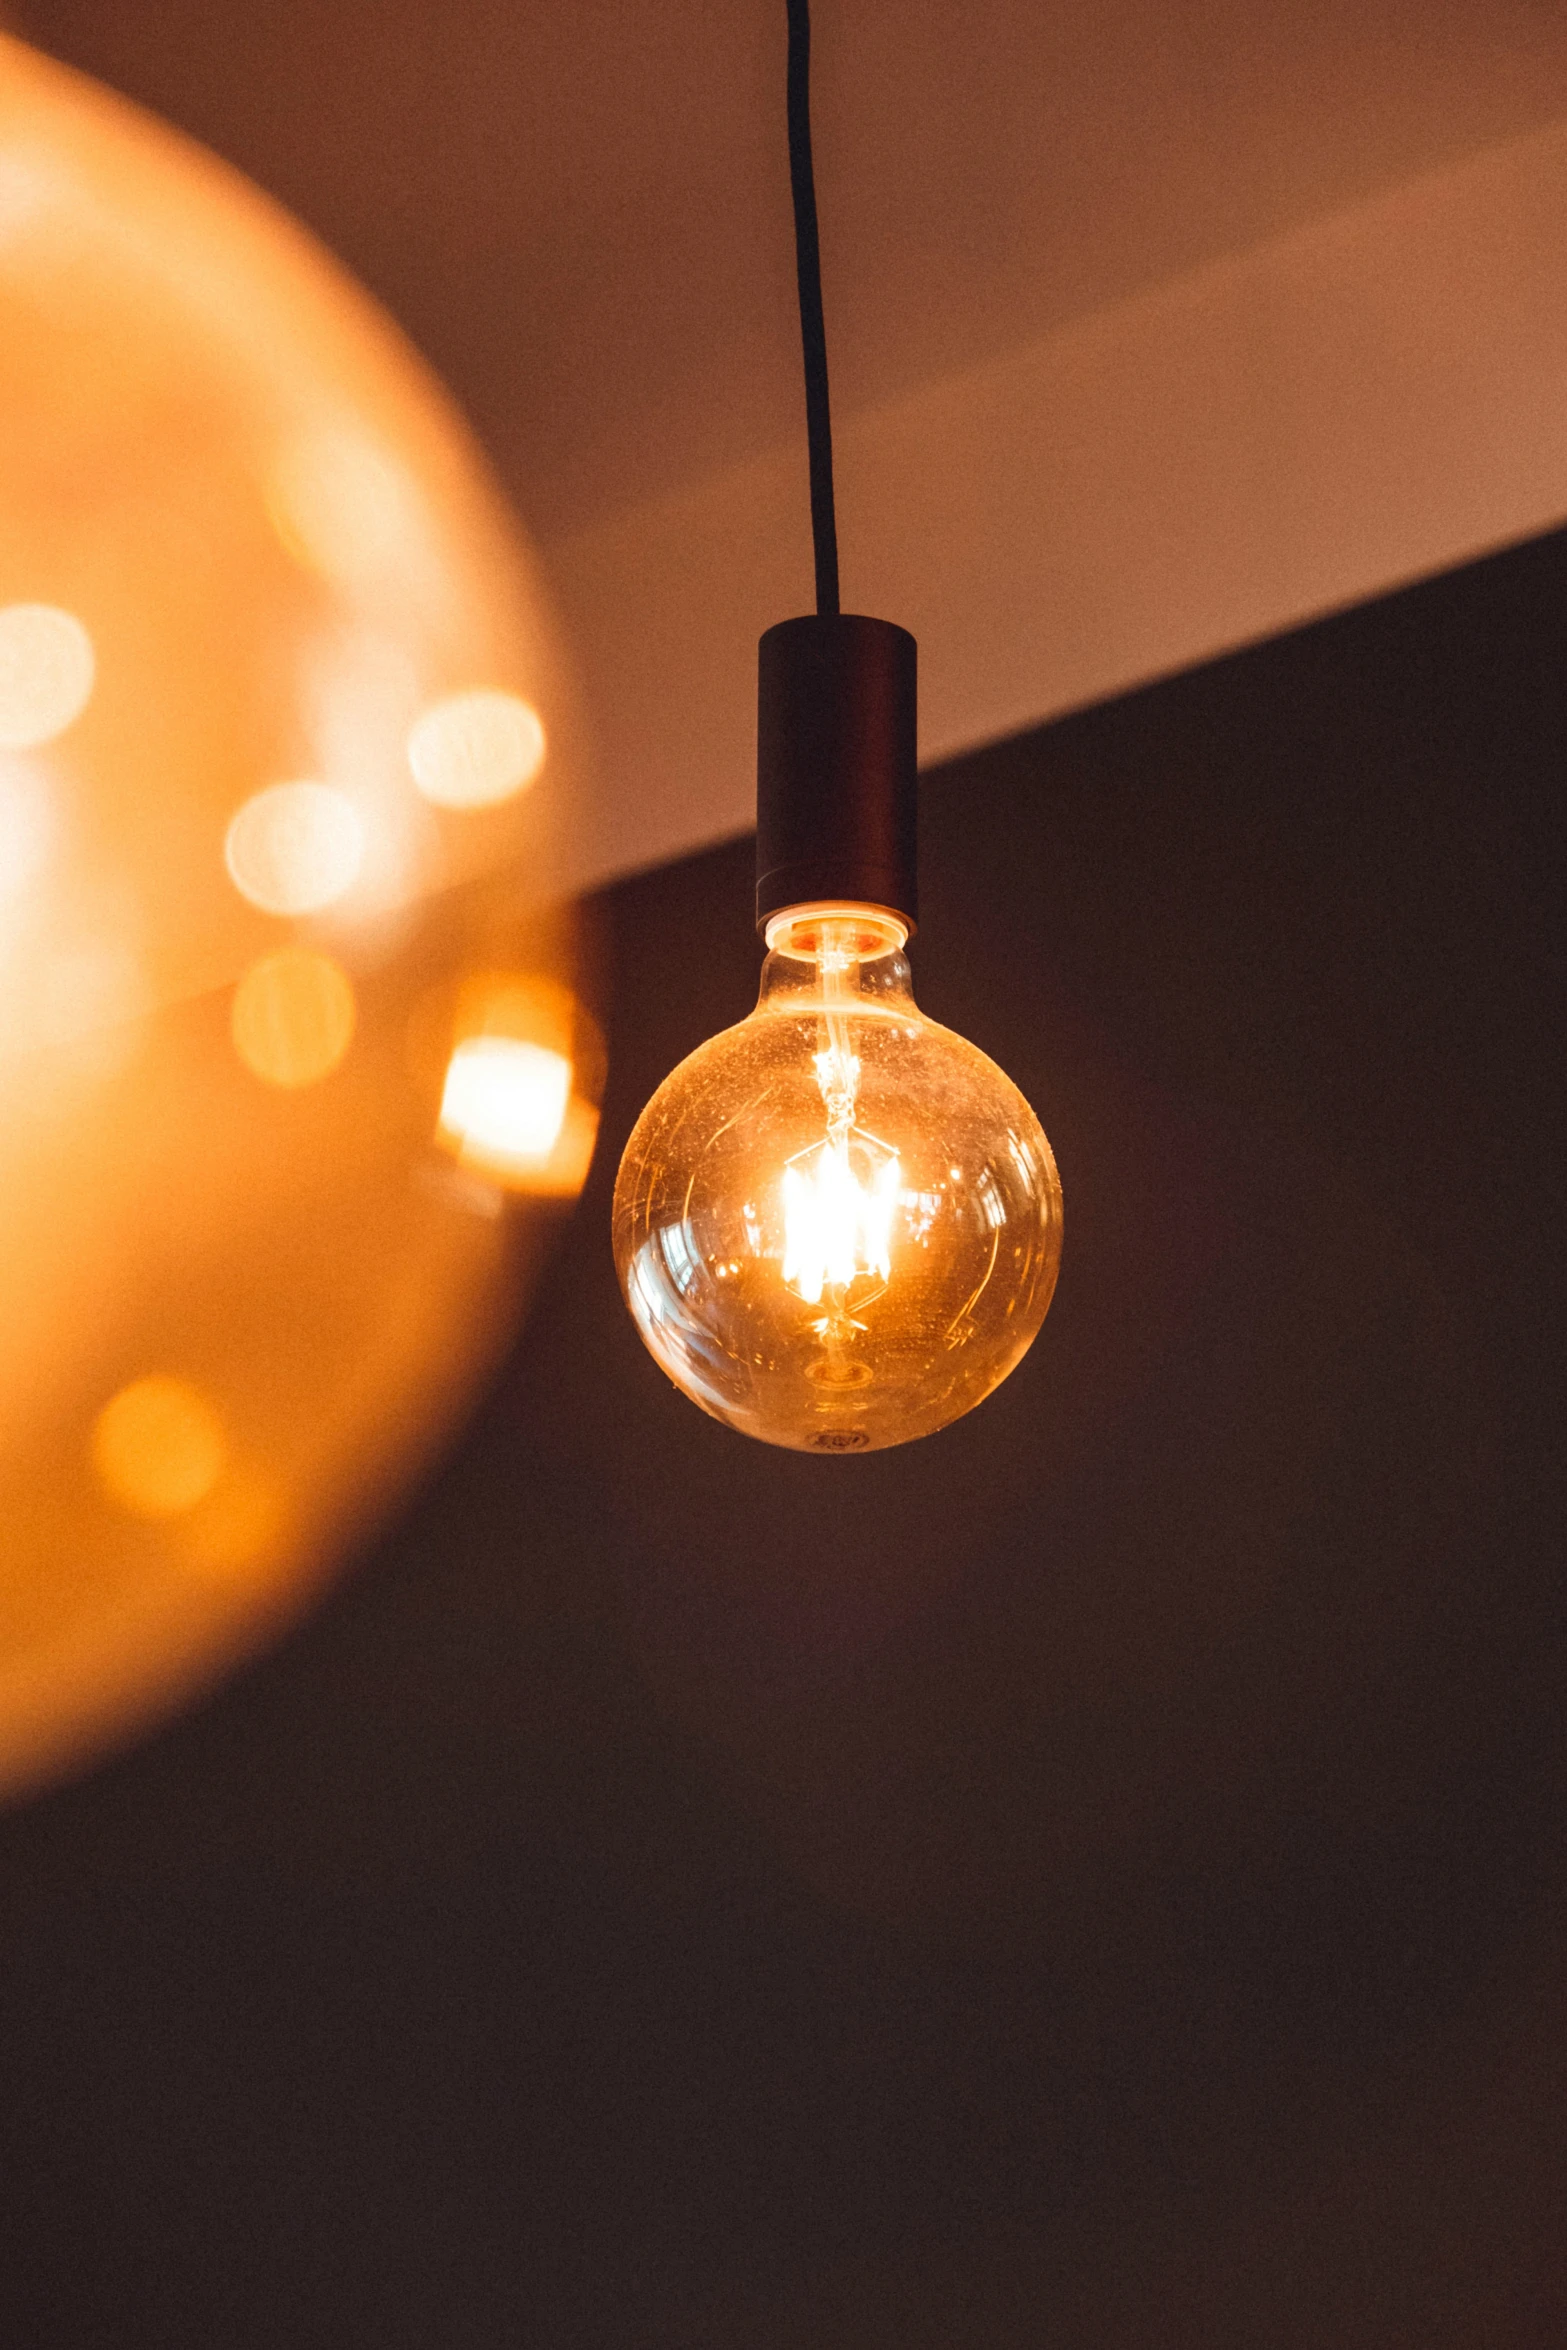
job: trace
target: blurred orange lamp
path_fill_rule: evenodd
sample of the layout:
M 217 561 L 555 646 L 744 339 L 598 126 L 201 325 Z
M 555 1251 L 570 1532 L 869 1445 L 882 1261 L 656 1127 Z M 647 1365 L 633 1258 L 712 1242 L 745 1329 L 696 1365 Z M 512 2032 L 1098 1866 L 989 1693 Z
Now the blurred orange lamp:
M 570 688 L 532 568 L 459 421 L 397 332 L 300 229 L 226 167 L 113 96 L 0 35 L 0 1435 L 0 1794 L 79 1764 L 201 1683 L 290 1614 L 425 1459 L 513 1324 L 557 1203 L 579 1189 L 593 1145 L 600 1063 L 555 848 L 584 759 Z

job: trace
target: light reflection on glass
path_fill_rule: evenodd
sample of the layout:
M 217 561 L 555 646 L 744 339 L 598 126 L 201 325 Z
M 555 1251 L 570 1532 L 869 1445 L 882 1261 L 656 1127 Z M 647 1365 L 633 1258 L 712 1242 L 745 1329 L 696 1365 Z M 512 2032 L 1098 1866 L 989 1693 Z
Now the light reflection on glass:
M 678 1302 L 683 1293 L 681 1275 L 688 1267 L 694 1279 L 697 1266 L 674 1224 L 646 1240 L 627 1270 L 626 1281 L 639 1327 L 659 1330 L 670 1359 L 679 1366 L 679 1385 L 721 1419 L 750 1393 L 753 1383 L 748 1367 L 736 1361 L 679 1313 Z
M 669 1275 L 678 1294 L 684 1296 L 698 1276 L 699 1263 L 683 1224 L 675 1223 L 666 1227 L 655 1237 Z

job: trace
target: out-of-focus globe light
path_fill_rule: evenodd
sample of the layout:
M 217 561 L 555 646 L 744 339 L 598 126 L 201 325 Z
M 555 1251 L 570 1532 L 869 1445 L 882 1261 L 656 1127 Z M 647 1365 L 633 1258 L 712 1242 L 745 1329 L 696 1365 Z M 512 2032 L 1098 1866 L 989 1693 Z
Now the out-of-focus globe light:
M 429 1453 L 514 1321 L 558 1202 L 580 1186 L 593 1145 L 601 1059 L 556 856 L 563 808 L 583 774 L 580 723 L 533 569 L 458 419 L 394 328 L 300 229 L 226 167 L 110 94 L 0 35 L 0 1303 L 0 1794 L 76 1764 L 207 1677 L 291 1612 Z
M 1062 1194 L 1051 1150 L 1034 1111 L 1004 1073 L 970 1042 L 921 1015 L 912 997 L 903 923 L 870 907 L 804 908 L 773 918 L 757 1009 L 681 1062 L 652 1098 L 629 1139 L 615 1188 L 614 1249 L 623 1291 L 645 1343 L 675 1384 L 707 1412 L 739 1431 L 781 1446 L 827 1454 L 869 1451 L 935 1432 L 981 1402 L 1017 1364 L 1037 1333 L 1052 1298 L 1062 1242 Z

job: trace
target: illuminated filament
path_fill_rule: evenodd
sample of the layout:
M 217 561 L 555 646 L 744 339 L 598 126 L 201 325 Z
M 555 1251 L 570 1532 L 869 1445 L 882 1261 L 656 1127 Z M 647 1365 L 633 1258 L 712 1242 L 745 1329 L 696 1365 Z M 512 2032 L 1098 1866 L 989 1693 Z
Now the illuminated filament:
M 874 1275 L 883 1281 L 889 1279 L 891 1230 L 899 1195 L 900 1169 L 896 1154 L 889 1156 L 868 1186 L 857 1178 L 850 1161 L 847 1138 L 831 1137 L 803 1160 L 787 1166 L 783 1173 L 784 1281 L 806 1304 L 817 1304 L 825 1292 L 844 1292 L 859 1276 Z
M 830 1342 L 846 1335 L 844 1312 L 847 1293 L 856 1280 L 870 1275 L 884 1284 L 890 1277 L 891 1227 L 899 1196 L 900 1170 L 897 1154 L 862 1136 L 862 1147 L 879 1162 L 868 1186 L 856 1175 L 850 1153 L 862 1066 L 850 1047 L 842 1010 L 850 993 L 849 974 L 855 961 L 846 942 L 830 936 L 819 959 L 825 1005 L 825 1047 L 814 1055 L 815 1076 L 827 1117 L 826 1140 L 785 1166 L 782 1193 L 785 1234 L 783 1280 L 804 1303 L 816 1306 L 826 1294 L 830 1308 L 824 1331 Z

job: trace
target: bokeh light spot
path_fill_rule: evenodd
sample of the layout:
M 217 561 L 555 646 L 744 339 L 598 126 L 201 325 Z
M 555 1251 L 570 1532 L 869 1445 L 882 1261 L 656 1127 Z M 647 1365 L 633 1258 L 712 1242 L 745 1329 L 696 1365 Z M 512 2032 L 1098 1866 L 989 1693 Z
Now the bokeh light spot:
M 564 1055 L 520 1038 L 496 1035 L 468 1037 L 454 1049 L 446 1073 L 440 1116 L 441 1133 L 458 1144 L 464 1160 L 501 1175 L 525 1175 L 545 1168 L 565 1123 L 572 1078 L 572 1064 Z
M 297 916 L 320 911 L 342 897 L 358 878 L 365 852 L 364 825 L 357 809 L 342 792 L 320 782 L 302 781 L 274 784 L 245 801 L 228 826 L 225 851 L 229 874 L 242 895 L 262 911 L 281 916 Z
M 33 748 L 55 739 L 80 715 L 92 693 L 96 666 L 92 641 L 84 625 L 73 614 L 45 604 L 16 604 L 0 609 L 0 749 Z
M 20 896 L 38 876 L 48 860 L 55 834 L 54 809 L 45 780 L 25 761 L 0 757 L 0 902 Z
M 176 1376 L 154 1373 L 123 1387 L 98 1414 L 90 1444 L 94 1468 L 108 1496 L 133 1515 L 150 1519 L 175 1518 L 195 1508 L 211 1492 L 223 1470 L 227 1449 L 221 1421 L 210 1403 L 191 1382 Z
M 543 723 L 531 705 L 516 695 L 496 690 L 474 690 L 445 698 L 425 710 L 410 729 L 407 757 L 418 788 L 432 803 L 449 808 L 475 808 L 496 804 L 516 794 L 534 779 L 543 764 L 546 744 Z
M 332 1073 L 347 1053 L 356 1025 L 356 1002 L 351 982 L 331 956 L 303 946 L 290 946 L 259 958 L 241 978 L 232 1003 L 231 1032 L 237 1054 L 254 1075 L 277 1087 L 296 1088 L 311 1085 Z

